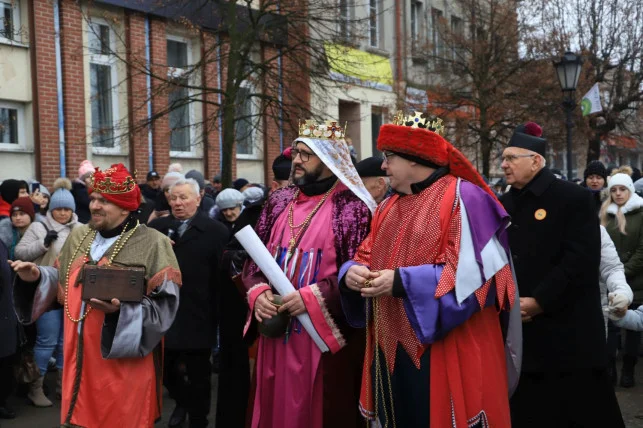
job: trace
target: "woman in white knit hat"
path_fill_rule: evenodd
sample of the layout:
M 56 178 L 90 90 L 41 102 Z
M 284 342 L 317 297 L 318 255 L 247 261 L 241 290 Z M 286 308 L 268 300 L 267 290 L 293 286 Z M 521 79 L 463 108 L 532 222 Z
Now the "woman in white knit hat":
M 67 178 L 59 178 L 54 183 L 48 211 L 44 220 L 33 222 L 29 227 L 16 247 L 15 252 L 16 259 L 24 261 L 30 261 L 42 266 L 53 266 L 62 247 L 72 230 L 79 224 L 74 197 L 70 191 L 72 184 Z M 56 390 L 56 397 L 60 400 L 63 360 L 63 315 L 61 306 L 57 305 L 46 312 L 36 321 L 37 333 L 34 355 L 35 361 L 40 371 L 40 378 L 30 385 L 28 397 L 36 407 L 49 407 L 53 404 L 43 392 L 42 386 L 50 358 L 54 355 L 58 372 L 58 380 Z
M 631 177 L 624 173 L 616 173 L 608 179 L 608 190 L 609 196 L 601 206 L 600 215 L 601 223 L 606 229 L 613 241 L 620 259 L 623 264 L 626 278 L 634 294 L 633 307 L 637 307 L 643 303 L 643 198 L 637 195 Z M 627 330 L 626 335 L 620 384 L 623 387 L 633 387 L 635 382 L 634 369 L 637 359 L 641 333 Z M 614 344 L 619 340 L 614 337 L 615 331 L 611 331 L 607 342 Z M 616 348 L 613 344 L 610 348 L 610 358 L 614 361 Z

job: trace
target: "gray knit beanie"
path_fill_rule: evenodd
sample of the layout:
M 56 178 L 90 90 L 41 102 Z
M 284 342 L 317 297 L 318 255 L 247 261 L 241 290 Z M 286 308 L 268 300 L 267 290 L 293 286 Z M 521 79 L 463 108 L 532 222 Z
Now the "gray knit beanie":
M 74 197 L 70 191 L 71 187 L 71 183 L 68 179 L 64 178 L 58 178 L 54 183 L 53 188 L 53 192 L 50 198 L 49 209 L 51 211 L 58 208 L 66 208 L 70 209 L 75 212 L 76 208 Z
M 226 209 L 233 208 L 238 205 L 241 206 L 245 199 L 242 193 L 235 189 L 228 188 L 220 192 L 216 198 L 215 202 L 217 206 L 220 210 Z

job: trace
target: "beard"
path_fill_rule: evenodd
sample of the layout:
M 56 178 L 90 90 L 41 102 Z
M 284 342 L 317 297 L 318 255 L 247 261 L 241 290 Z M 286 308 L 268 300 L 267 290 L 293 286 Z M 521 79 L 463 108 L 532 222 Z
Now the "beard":
M 324 171 L 324 165 L 322 163 L 318 167 L 311 171 L 305 171 L 303 176 L 297 178 L 293 178 L 293 183 L 297 186 L 302 186 L 310 184 L 315 182 L 319 180 Z M 300 168 L 302 170 L 304 169 Z

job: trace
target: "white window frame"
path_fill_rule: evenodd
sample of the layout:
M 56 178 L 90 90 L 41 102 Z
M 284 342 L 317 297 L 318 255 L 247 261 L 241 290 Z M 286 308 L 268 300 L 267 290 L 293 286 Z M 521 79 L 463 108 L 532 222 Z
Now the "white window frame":
M 114 147 L 101 147 L 93 145 L 94 132 L 91 115 L 91 82 L 90 85 L 90 117 L 89 124 L 91 131 L 90 135 L 92 142 L 92 153 L 97 154 L 121 154 L 121 138 L 118 131 L 119 115 L 118 73 L 117 66 L 117 57 L 113 55 L 96 54 L 91 52 L 89 44 L 89 40 L 94 34 L 90 24 L 95 24 L 107 26 L 109 30 L 110 52 L 116 52 L 116 33 L 110 24 L 104 19 L 95 17 L 91 17 L 88 21 L 87 25 L 88 55 L 89 61 L 88 70 L 91 74 L 91 64 L 109 66 L 111 76 L 112 114 Z
M 423 3 L 419 0 L 411 0 L 410 20 L 411 28 L 411 40 L 414 45 L 422 42 L 422 21 L 424 12 L 423 11 Z
M 196 144 L 194 144 L 195 132 L 195 109 L 194 101 L 191 101 L 188 105 L 188 113 L 190 126 L 188 128 L 189 151 L 176 151 L 171 149 L 171 139 L 167 142 L 170 146 L 170 157 L 192 157 L 196 156 Z M 188 38 L 172 34 L 166 34 L 166 41 L 169 40 L 186 44 L 187 54 L 187 61 L 189 67 L 193 63 L 192 47 L 192 41 Z M 178 79 L 183 77 L 189 70 L 185 68 L 173 67 L 168 67 L 168 79 Z M 194 91 L 188 88 L 188 97 L 192 97 L 194 95 Z M 168 111 L 168 128 L 169 126 L 169 113 Z M 187 84 L 190 84 L 189 79 Z
M 444 67 L 444 63 L 446 55 L 445 51 L 446 49 L 443 37 L 439 27 L 441 19 L 444 19 L 444 11 L 437 8 L 431 8 L 431 42 L 433 45 L 433 51 L 434 57 L 433 61 L 435 69 L 440 69 Z
M 251 139 L 253 143 L 251 146 L 253 152 L 249 154 L 241 154 L 236 150 L 235 151 L 237 159 L 248 160 L 258 160 L 262 159 L 260 151 L 254 143 L 257 139 L 259 129 L 257 128 L 261 126 L 261 122 L 259 120 L 259 115 L 260 109 L 255 98 L 254 97 L 250 99 L 252 112 L 252 120 L 254 121 L 255 117 L 258 121 L 257 126 L 253 127 L 251 135 Z M 249 88 L 251 93 L 256 91 L 257 87 L 247 80 L 243 80 L 240 85 L 241 88 Z M 236 141 L 235 142 L 235 149 L 236 149 Z
M 352 0 L 338 0 L 337 5 L 338 15 L 337 32 L 340 38 L 340 39 L 348 41 L 352 38 L 353 33 L 351 23 L 353 19 L 353 10 L 354 6 Z M 346 7 L 345 12 L 345 16 L 342 12 L 342 3 L 343 1 Z M 344 24 L 346 27 L 346 32 L 343 34 L 342 27 Z
M 8 5 L 12 7 L 13 31 L 13 39 L 10 39 L 0 35 L 0 43 L 4 44 L 19 45 L 23 45 L 20 35 L 21 20 L 20 7 L 20 0 L 0 0 L 0 2 Z M 1 16 L 0 19 L 4 19 Z
M 27 148 L 26 143 L 25 120 L 25 111 L 24 104 L 16 102 L 0 100 L 0 108 L 11 109 L 17 110 L 17 130 L 18 144 L 0 143 L 0 151 L 25 151 Z
M 451 15 L 451 33 L 457 37 L 463 37 L 465 29 L 464 26 L 464 22 L 462 18 L 456 15 Z M 462 48 L 454 45 L 450 48 L 452 59 L 457 62 L 459 58 L 462 54 Z M 459 22 L 459 26 L 453 25 Z
M 380 0 L 369 0 L 368 9 L 368 30 L 369 46 L 373 48 L 379 48 L 380 46 L 381 35 L 380 32 Z M 371 34 L 373 28 L 372 21 L 373 12 L 375 16 L 375 45 L 373 42 Z M 375 5 L 374 11 L 373 10 L 372 1 Z

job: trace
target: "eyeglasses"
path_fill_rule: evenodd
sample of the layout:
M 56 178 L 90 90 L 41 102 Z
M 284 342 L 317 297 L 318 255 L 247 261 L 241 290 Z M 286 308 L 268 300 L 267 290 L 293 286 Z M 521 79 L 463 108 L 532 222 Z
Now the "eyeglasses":
M 310 156 L 316 156 L 316 154 L 301 150 L 297 149 L 292 149 L 291 154 L 293 160 L 295 160 L 298 155 L 300 156 L 302 162 L 308 162 L 310 158 Z
M 501 156 L 501 161 L 504 162 L 513 163 L 519 158 L 524 158 L 536 156 L 534 154 L 530 154 L 520 155 L 511 154 L 509 155 Z
M 383 160 L 384 160 L 388 162 L 391 157 L 394 157 L 398 155 L 392 152 L 383 152 Z

